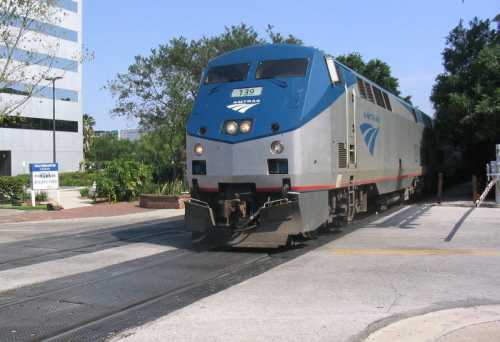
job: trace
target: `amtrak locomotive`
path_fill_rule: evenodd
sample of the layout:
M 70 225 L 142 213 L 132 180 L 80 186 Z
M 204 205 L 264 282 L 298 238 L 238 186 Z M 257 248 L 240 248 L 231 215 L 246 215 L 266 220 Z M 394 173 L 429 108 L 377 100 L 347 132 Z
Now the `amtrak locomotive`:
M 290 45 L 262 45 L 235 50 L 211 60 L 203 74 L 198 96 L 187 124 L 187 171 L 192 197 L 186 205 L 185 222 L 195 242 L 212 236 L 231 245 L 246 246 L 276 246 L 288 244 L 296 238 L 306 237 L 319 227 L 338 219 L 351 220 L 356 213 L 366 212 L 371 205 L 411 198 L 421 187 L 425 170 L 422 158 L 423 130 L 432 123 L 425 114 L 317 49 Z

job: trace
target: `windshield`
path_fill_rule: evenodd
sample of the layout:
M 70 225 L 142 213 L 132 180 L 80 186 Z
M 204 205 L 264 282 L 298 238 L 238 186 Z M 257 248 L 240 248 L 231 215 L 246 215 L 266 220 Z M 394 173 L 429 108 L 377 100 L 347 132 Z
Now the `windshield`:
M 256 73 L 256 79 L 267 79 L 279 77 L 304 77 L 306 73 L 308 64 L 308 60 L 304 58 L 298 59 L 272 60 L 258 62 L 259 64 Z
M 245 80 L 247 77 L 249 66 L 249 64 L 235 64 L 231 65 L 217 66 L 213 67 L 208 70 L 207 75 L 205 79 L 205 84 L 230 82 L 241 81 Z

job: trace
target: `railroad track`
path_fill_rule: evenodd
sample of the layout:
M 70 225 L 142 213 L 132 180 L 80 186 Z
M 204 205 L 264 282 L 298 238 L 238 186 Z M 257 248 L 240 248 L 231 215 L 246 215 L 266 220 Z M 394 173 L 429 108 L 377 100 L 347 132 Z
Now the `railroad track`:
M 25 265 L 62 258 L 66 256 L 74 255 L 74 253 L 86 253 L 112 247 L 113 245 L 144 241 L 156 237 L 171 234 L 184 234 L 183 225 L 182 220 L 166 222 L 163 220 L 155 220 L 148 222 L 104 229 L 96 231 L 90 231 L 79 233 L 62 235 L 60 234 L 55 234 L 41 238 L 29 240 L 24 240 L 12 243 L 7 243 L 2 246 L 2 254 L 0 254 L 0 271 L 7 269 L 13 266 Z M 28 255 L 20 257 L 10 257 L 8 252 L 15 249 L 25 249 Z
M 105 340 L 126 329 L 140 325 L 179 309 L 209 295 L 216 293 L 291 260 L 381 217 L 380 215 L 366 217 L 352 223 L 336 234 L 322 233 L 315 239 L 295 248 L 284 250 L 235 249 L 231 250 L 196 251 L 189 248 L 178 248 L 143 258 L 133 260 L 92 271 L 39 283 L 0 293 L 0 341 L 100 341 Z M 181 246 L 190 239 L 189 234 L 180 230 L 177 223 L 162 232 L 157 231 L 158 222 L 141 231 L 140 225 L 110 229 L 107 234 L 124 233 L 125 240 L 118 241 L 123 245 L 141 242 Z M 79 244 L 75 248 L 31 257 L 31 259 L 16 259 L 23 262 L 36 265 L 37 259 L 42 260 L 64 257 L 68 252 L 83 250 Z M 114 242 L 105 241 L 90 248 L 106 248 Z M 138 228 L 137 235 L 127 238 L 126 231 Z M 84 233 L 89 238 L 95 238 L 91 233 Z M 390 214 L 395 208 L 384 213 Z M 70 234 L 69 239 L 75 238 Z

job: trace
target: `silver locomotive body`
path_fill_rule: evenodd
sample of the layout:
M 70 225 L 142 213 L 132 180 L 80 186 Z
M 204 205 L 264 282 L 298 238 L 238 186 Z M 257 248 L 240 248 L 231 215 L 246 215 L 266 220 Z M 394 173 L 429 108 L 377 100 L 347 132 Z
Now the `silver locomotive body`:
M 312 48 L 272 45 L 242 49 L 220 57 L 211 62 L 203 75 L 205 81 L 210 75 L 211 69 L 244 61 L 248 62 L 247 75 L 243 80 L 228 82 L 202 83 L 193 113 L 188 123 L 187 146 L 187 173 L 193 199 L 186 204 L 185 226 L 193 232 L 193 241 L 200 241 L 210 237 L 232 245 L 265 247 L 283 245 L 297 237 L 304 237 L 322 225 L 339 219 L 350 220 L 356 213 L 368 211 L 369 205 L 399 198 L 407 199 L 419 189 L 424 171 L 422 160 L 422 142 L 424 130 L 430 121 L 424 114 L 331 58 Z M 307 60 L 306 66 L 297 67 L 299 58 Z M 266 73 L 259 69 L 262 65 L 270 66 Z M 274 77 L 258 78 L 269 73 Z

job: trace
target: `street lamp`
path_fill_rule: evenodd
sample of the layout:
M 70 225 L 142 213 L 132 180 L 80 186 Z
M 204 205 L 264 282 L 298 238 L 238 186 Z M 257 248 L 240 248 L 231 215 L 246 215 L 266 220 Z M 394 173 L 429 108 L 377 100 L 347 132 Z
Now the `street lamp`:
M 63 78 L 62 76 L 59 76 L 55 77 L 46 77 L 45 80 L 48 81 L 52 82 L 53 98 L 53 128 L 53 163 L 56 163 L 56 124 L 55 113 L 56 109 L 55 104 L 56 99 L 55 98 L 55 82 Z

